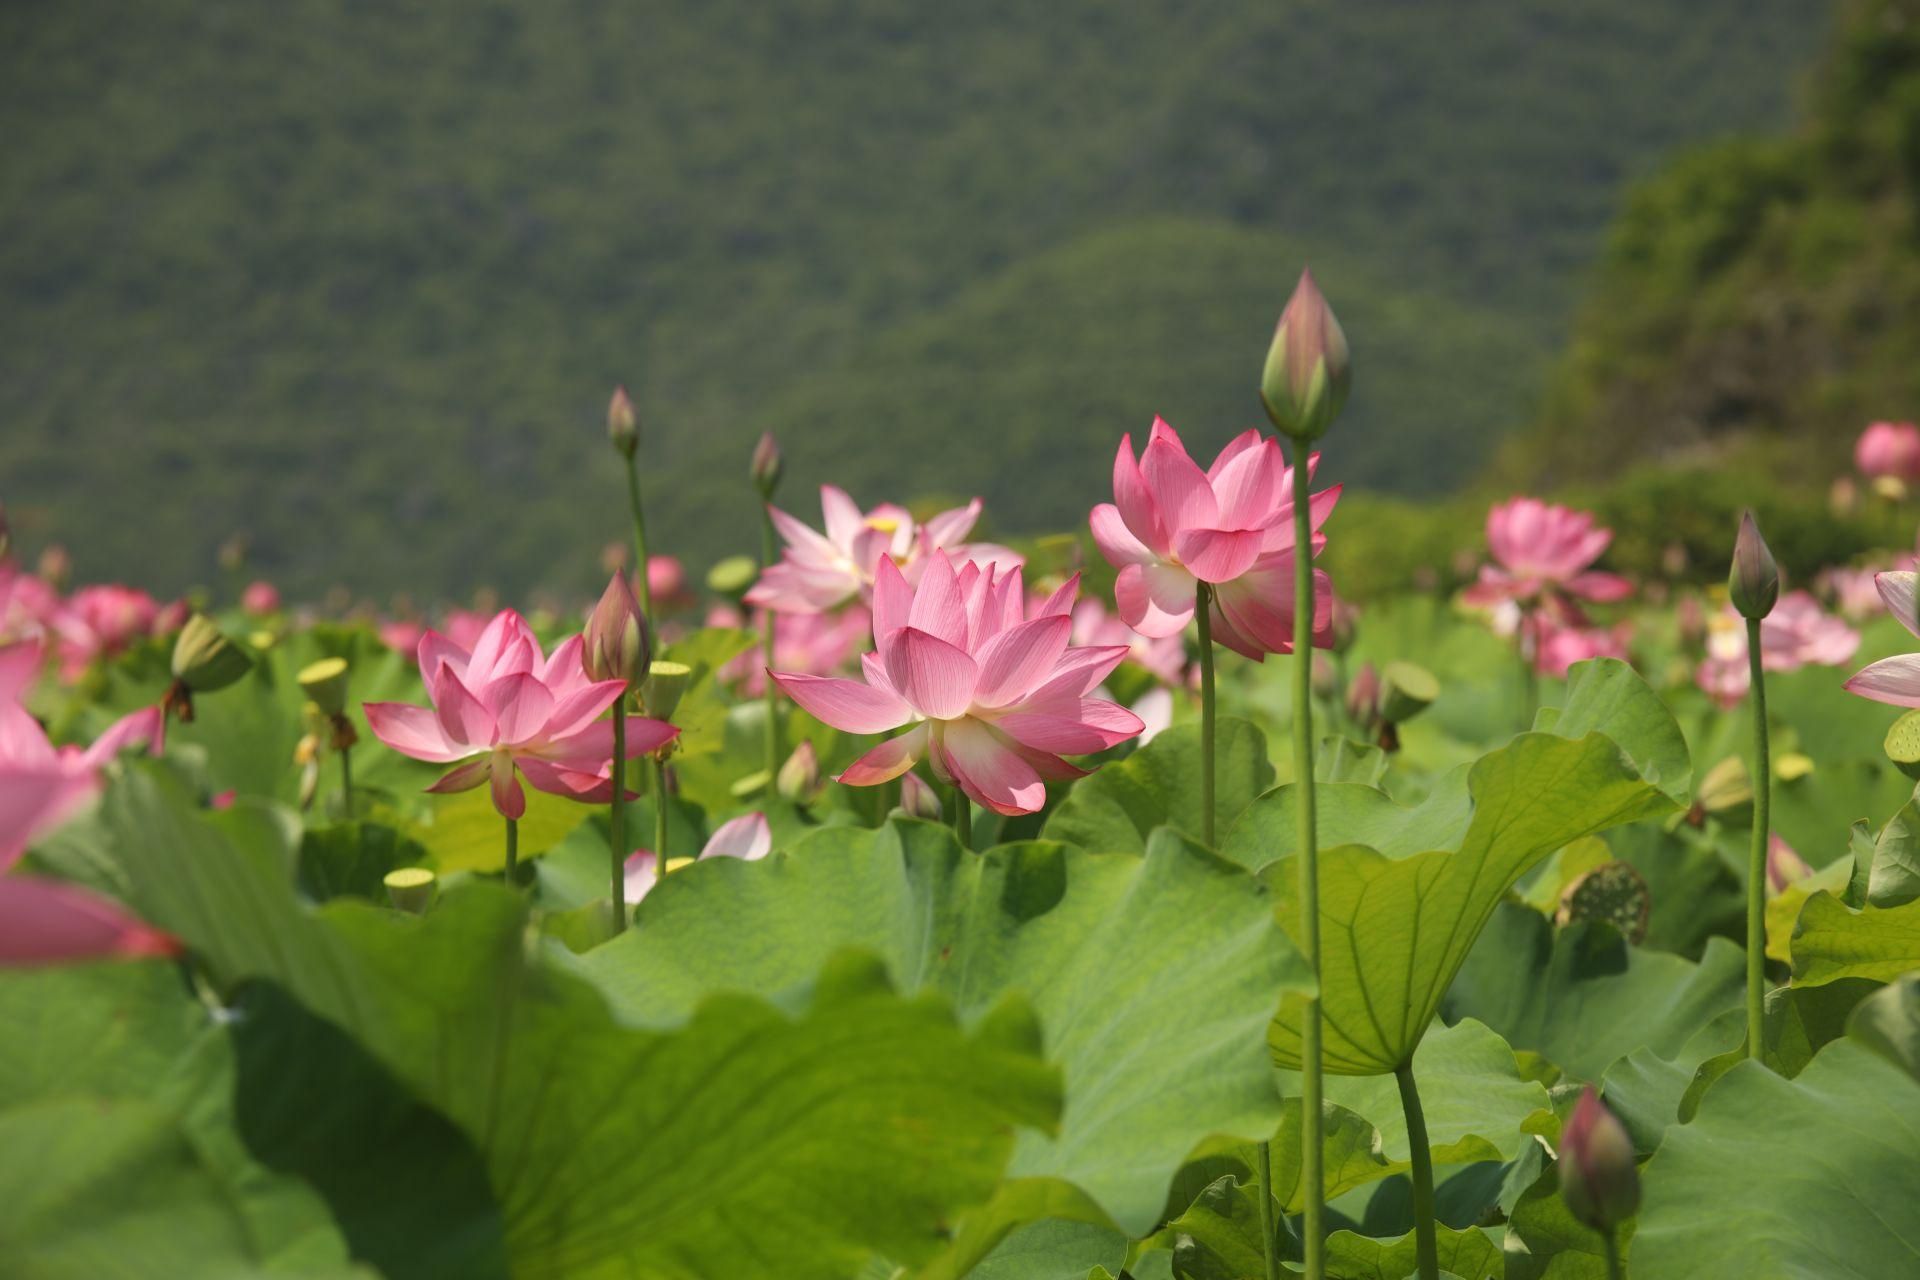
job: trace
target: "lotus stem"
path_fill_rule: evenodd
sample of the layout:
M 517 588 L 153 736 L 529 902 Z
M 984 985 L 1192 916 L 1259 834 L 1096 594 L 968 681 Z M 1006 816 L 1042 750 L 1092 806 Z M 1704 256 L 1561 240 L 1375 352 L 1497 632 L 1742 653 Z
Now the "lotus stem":
M 351 747 L 343 747 L 338 750 L 342 795 L 343 816 L 348 820 L 353 819 L 353 786 L 350 756 Z
M 1409 1058 L 1395 1069 L 1406 1121 L 1411 1152 L 1411 1170 L 1417 1273 L 1421 1280 L 1438 1280 L 1439 1272 L 1435 1218 L 1435 1201 L 1431 1152 L 1424 1116 Z
M 517 819 L 507 818 L 505 822 L 505 854 L 504 877 L 507 884 L 511 886 L 516 882 L 518 846 Z
M 1617 1234 L 1616 1230 L 1610 1228 L 1602 1232 L 1609 1280 L 1623 1280 L 1624 1272 L 1620 1256 Z
M 668 854 L 668 803 L 665 762 L 657 756 L 652 760 L 650 780 L 654 803 L 654 843 L 656 883 L 663 881 L 667 870 Z
M 768 790 L 772 790 L 782 762 L 780 725 L 778 711 L 778 690 L 769 673 L 766 682 L 764 697 L 766 718 L 765 735 L 766 768 L 768 773 Z M 770 673 L 775 668 L 775 612 L 766 607 L 762 612 L 762 646 L 765 669 Z M 770 515 L 763 504 L 762 513 L 762 569 L 773 565 L 776 555 L 776 535 Z
M 1748 874 L 1746 955 L 1747 1057 L 1762 1060 L 1765 987 L 1765 905 L 1770 824 L 1770 799 L 1771 781 L 1768 722 L 1760 620 L 1749 617 L 1746 623 L 1754 724 L 1753 815 L 1750 862 Z
M 1276 1237 L 1271 1161 L 1271 1142 L 1263 1141 L 1258 1146 L 1258 1187 L 1266 1280 L 1280 1280 L 1282 1273 Z
M 1535 613 L 1523 608 L 1515 637 L 1517 654 L 1519 658 L 1522 689 L 1522 712 L 1521 733 L 1531 730 L 1540 704 L 1538 673 L 1535 664 L 1535 650 L 1538 644 L 1535 629 Z
M 624 891 L 626 843 L 625 745 L 626 696 L 624 692 L 615 705 L 612 724 L 613 736 L 613 756 L 611 764 L 612 795 L 610 804 L 609 829 L 611 876 L 610 894 L 613 910 L 613 924 L 616 935 L 627 928 L 627 911 Z
M 1321 956 L 1315 784 L 1314 780 L 1311 669 L 1314 602 L 1308 456 L 1306 444 L 1298 445 L 1292 470 L 1295 561 L 1295 603 L 1293 651 L 1293 762 L 1295 783 L 1302 949 L 1317 992 L 1307 1001 L 1302 1022 L 1302 1169 L 1304 1272 L 1308 1280 L 1322 1280 L 1324 1273 L 1323 1079 L 1321 1006 L 1317 995 Z
M 654 619 L 648 570 L 648 554 L 644 515 L 638 476 L 637 459 L 630 454 L 626 459 L 628 493 L 637 557 L 637 593 L 642 615 L 651 633 Z
M 1202 840 L 1210 849 L 1215 843 L 1216 809 L 1216 784 L 1215 773 L 1216 699 L 1213 648 L 1211 637 L 1210 592 L 1208 584 L 1201 582 L 1197 585 L 1195 614 L 1199 633 L 1198 647 L 1201 672 L 1202 748 Z

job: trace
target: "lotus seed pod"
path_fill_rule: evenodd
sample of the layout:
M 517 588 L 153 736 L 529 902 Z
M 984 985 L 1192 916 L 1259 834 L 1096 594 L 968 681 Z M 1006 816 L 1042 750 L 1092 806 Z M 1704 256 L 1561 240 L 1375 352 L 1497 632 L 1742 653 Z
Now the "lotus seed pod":
M 1381 671 L 1380 709 L 1382 718 L 1391 724 L 1403 724 L 1421 713 L 1439 697 L 1440 688 L 1437 679 L 1425 669 L 1409 662 L 1395 661 L 1387 664 Z
M 251 658 L 227 638 L 205 614 L 195 614 L 189 618 L 177 637 L 171 661 L 171 671 L 176 681 L 195 693 L 211 692 L 229 686 L 246 674 L 253 664 Z
M 664 721 L 670 721 L 692 677 L 692 669 L 684 664 L 668 661 L 653 661 L 641 692 L 642 706 L 648 716 Z
M 1734 607 L 1743 617 L 1755 620 L 1764 618 L 1772 611 L 1779 595 L 1779 577 L 1776 563 L 1758 528 L 1751 511 L 1743 513 L 1736 541 L 1729 581 L 1729 594 Z
M 434 899 L 438 880 L 431 870 L 419 867 L 407 867 L 389 872 L 383 879 L 390 901 L 395 908 L 413 914 L 423 914 Z
M 751 556 L 737 555 L 722 559 L 711 568 L 706 578 L 708 589 L 718 596 L 737 601 L 752 587 L 759 574 L 759 565 Z
M 344 714 L 347 702 L 348 684 L 348 664 L 345 659 L 336 656 L 319 660 L 305 667 L 298 673 L 297 680 L 304 693 L 323 714 L 329 717 L 336 717 Z
M 1351 363 L 1346 337 L 1336 317 L 1313 281 L 1310 271 L 1304 271 L 1278 323 L 1261 381 L 1261 397 L 1267 413 L 1277 430 L 1299 443 L 1314 440 L 1323 435 L 1342 409 L 1350 387 Z
M 1920 708 L 1904 711 L 1888 730 L 1883 744 L 1886 754 L 1898 769 L 1908 777 L 1920 780 Z
M 1559 1178 L 1561 1193 L 1574 1218 L 1597 1231 L 1610 1231 L 1632 1216 L 1639 1206 L 1640 1189 L 1633 1145 L 1622 1124 L 1602 1102 L 1591 1086 L 1586 1087 L 1563 1131 L 1559 1156 Z

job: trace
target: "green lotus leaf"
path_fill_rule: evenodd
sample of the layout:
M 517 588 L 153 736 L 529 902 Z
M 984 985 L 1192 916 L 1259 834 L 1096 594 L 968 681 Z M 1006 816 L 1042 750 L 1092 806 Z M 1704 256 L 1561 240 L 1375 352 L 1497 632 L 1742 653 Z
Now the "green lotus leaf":
M 1812 986 L 1853 976 L 1887 982 L 1920 968 L 1920 898 L 1887 909 L 1870 906 L 1855 911 L 1824 890 L 1809 897 L 1802 908 L 1790 944 L 1794 984 Z
M 1193 840 L 1201 841 L 1205 825 L 1201 802 L 1202 749 L 1198 725 L 1178 725 L 1160 734 L 1142 748 L 1077 783 L 1049 817 L 1043 831 L 1044 837 L 1095 852 L 1143 853 L 1152 830 L 1169 825 Z M 1224 715 L 1218 719 L 1216 743 L 1216 836 L 1225 833 L 1234 821 L 1274 780 L 1264 733 L 1251 723 Z

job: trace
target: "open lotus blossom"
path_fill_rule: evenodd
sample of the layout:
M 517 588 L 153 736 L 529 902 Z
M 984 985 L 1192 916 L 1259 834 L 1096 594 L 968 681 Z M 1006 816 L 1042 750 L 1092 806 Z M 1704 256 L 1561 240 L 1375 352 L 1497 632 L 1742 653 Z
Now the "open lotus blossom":
M 1840 618 L 1825 612 L 1810 592 L 1794 591 L 1782 594 L 1769 615 L 1760 621 L 1762 666 L 1768 672 L 1791 672 L 1805 666 L 1840 666 L 1851 659 L 1861 643 L 1860 634 Z M 1696 684 L 1723 707 L 1732 707 L 1747 695 L 1751 682 L 1745 621 L 1730 605 L 1708 620 L 1707 654 L 1695 671 Z
M 49 629 L 60 604 L 58 593 L 43 580 L 16 567 L 11 561 L 0 559 L 0 644 L 42 638 Z
M 24 693 L 42 667 L 41 645 L 30 641 L 0 648 L 0 770 L 1 803 L 9 819 L 0 825 L 13 836 L 0 835 L 0 873 L 13 865 L 33 836 L 56 825 L 98 791 L 99 770 L 122 751 L 134 746 L 150 746 L 158 741 L 162 719 L 158 707 L 145 708 L 120 718 L 85 749 L 74 745 L 55 746 L 22 703 Z
M 1078 583 L 1076 575 L 1027 616 L 1021 572 L 968 563 L 956 571 L 945 552 L 930 553 L 921 582 L 911 587 L 891 558 L 880 561 L 872 600 L 877 651 L 862 656 L 865 681 L 775 672 L 774 679 L 798 705 L 827 724 L 851 733 L 874 734 L 912 727 L 862 755 L 839 778 L 849 785 L 874 785 L 899 776 L 925 757 L 938 779 L 955 784 L 974 801 L 1005 815 L 1036 812 L 1045 802 L 1044 781 L 1085 775 L 1061 757 L 1098 752 L 1141 733 L 1141 719 L 1113 703 L 1087 696 L 1128 655 L 1125 646 L 1072 647 L 1070 611 Z
M 1292 480 L 1276 440 L 1251 429 L 1231 440 L 1204 473 L 1191 458 L 1173 427 L 1156 418 L 1147 445 L 1136 462 L 1130 434 L 1123 437 L 1113 465 L 1114 502 L 1096 505 L 1090 514 L 1091 532 L 1104 557 L 1118 569 L 1114 594 L 1122 619 L 1149 639 L 1180 634 L 1193 618 L 1199 582 L 1211 584 L 1213 639 L 1252 659 L 1292 651 L 1295 553 L 1291 502 Z M 1330 645 L 1334 593 L 1326 573 L 1315 570 L 1314 645 Z M 1313 554 L 1325 544 L 1319 530 L 1339 498 L 1337 485 L 1310 497 Z M 1310 476 L 1319 460 L 1315 454 L 1306 461 Z
M 1920 428 L 1911 423 L 1875 422 L 1868 426 L 1859 437 L 1855 449 L 1855 464 L 1862 475 L 1875 480 L 1891 479 L 1904 482 L 1920 481 Z
M 243 612 L 258 617 L 269 617 L 278 613 L 282 606 L 281 596 L 277 588 L 270 582 L 263 580 L 253 581 L 243 590 L 240 603 Z
M 92 664 L 118 656 L 139 639 L 176 630 L 185 620 L 185 613 L 176 606 L 163 606 L 145 591 L 114 584 L 81 587 L 63 600 L 51 620 L 62 678 L 70 682 L 78 679 Z
M 1844 686 L 1848 691 L 1875 701 L 1905 707 L 1920 707 L 1920 653 L 1894 656 L 1870 664 L 1850 678 Z M 1920 637 L 1920 616 L 1916 612 L 1916 583 L 1920 581 L 1920 575 L 1911 570 L 1877 574 L 1876 582 L 1880 595 L 1890 614 L 1913 634 Z
M 470 650 L 431 630 L 420 641 L 416 658 L 433 705 L 430 709 L 401 703 L 368 703 L 363 707 L 371 729 L 388 747 L 419 760 L 459 765 L 426 790 L 436 793 L 458 792 L 489 782 L 494 806 L 506 818 L 519 819 L 527 806 L 519 777 L 543 792 L 601 804 L 611 799 L 612 722 L 599 718 L 621 698 L 626 680 L 591 681 L 583 666 L 581 636 L 570 637 L 548 657 L 519 613 L 507 609 L 491 620 Z M 625 724 L 627 757 L 646 755 L 671 741 L 679 730 L 658 720 L 629 715 Z
M 1612 530 L 1595 524 L 1592 514 L 1524 496 L 1492 507 L 1487 520 L 1487 539 L 1495 564 L 1482 566 L 1478 580 L 1462 596 L 1467 605 L 1489 608 L 1508 601 L 1527 603 L 1552 592 L 1598 603 L 1620 600 L 1631 592 L 1631 584 L 1619 576 L 1589 569 L 1612 542 Z
M 772 840 L 770 828 L 764 813 L 756 811 L 733 818 L 715 829 L 698 856 L 702 858 L 730 857 L 748 861 L 761 860 L 771 852 Z M 629 856 L 624 863 L 625 900 L 629 905 L 639 902 L 658 882 L 657 856 L 653 851 L 642 849 Z M 692 859 L 668 858 L 667 871 L 671 872 Z
M 813 675 L 827 675 L 846 669 L 864 648 L 871 633 L 871 613 L 865 606 L 852 605 L 840 611 L 804 614 L 780 613 L 774 614 L 775 637 L 774 664 L 778 669 Z M 737 685 L 743 694 L 757 697 L 765 691 L 766 668 L 756 651 L 745 651 L 719 669 L 720 680 Z M 707 626 L 759 630 L 764 613 L 745 618 L 732 606 L 721 605 L 708 612 Z
M 1533 665 L 1540 674 L 1564 679 L 1571 666 L 1578 662 L 1599 658 L 1628 659 L 1627 640 L 1631 630 L 1623 624 L 1614 628 L 1546 625 L 1542 627 L 1533 648 Z
M 901 570 L 909 584 L 917 582 L 929 555 L 943 551 L 951 562 L 990 565 L 1006 570 L 1021 565 L 1022 558 L 1002 545 L 964 542 L 978 520 L 982 505 L 978 497 L 965 506 L 942 512 L 920 526 L 903 507 L 884 503 L 863 514 L 847 493 L 831 484 L 820 488 L 825 535 L 774 506 L 767 509 L 785 545 L 781 561 L 767 567 L 745 598 L 748 604 L 790 614 L 828 611 L 849 600 L 872 598 L 877 564 L 886 559 Z

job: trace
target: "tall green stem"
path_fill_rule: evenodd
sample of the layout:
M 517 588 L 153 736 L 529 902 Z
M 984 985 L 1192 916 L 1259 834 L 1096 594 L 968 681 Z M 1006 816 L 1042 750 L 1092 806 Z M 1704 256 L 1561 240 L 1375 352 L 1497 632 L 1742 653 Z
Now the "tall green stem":
M 953 825 L 956 836 L 963 849 L 972 850 L 971 800 L 956 784 L 952 789 L 951 796 L 953 807 Z
M 1624 1272 L 1620 1257 L 1617 1234 L 1613 1228 L 1602 1231 L 1609 1280 L 1623 1280 Z
M 1293 764 L 1295 781 L 1301 924 L 1304 958 L 1317 983 L 1321 955 L 1311 676 L 1314 593 L 1312 570 L 1312 540 L 1307 447 L 1298 445 L 1292 471 L 1295 562 L 1295 600 L 1293 654 Z M 1322 1280 L 1324 1273 L 1324 1217 L 1322 1027 L 1320 1003 L 1317 996 L 1307 1002 L 1302 1023 L 1302 1175 L 1304 1259 L 1306 1280 Z
M 1520 663 L 1522 690 L 1522 733 L 1531 730 L 1539 707 L 1539 677 L 1535 661 L 1538 637 L 1535 633 L 1535 619 L 1532 611 L 1523 608 L 1516 636 L 1516 647 Z
M 628 455 L 626 463 L 629 500 L 637 557 L 637 594 L 643 617 L 651 631 L 653 621 L 652 601 L 648 570 L 648 554 L 644 515 L 639 484 L 636 458 Z
M 506 883 L 510 886 L 516 882 L 518 846 L 517 820 L 507 817 L 505 833 L 505 855 L 504 876 Z
M 654 844 L 656 883 L 664 880 L 668 862 L 668 802 L 665 763 L 656 756 L 651 762 L 650 782 L 654 805 Z
M 1258 1145 L 1258 1181 L 1257 1193 L 1259 1198 L 1266 1280 L 1279 1280 L 1282 1273 L 1277 1242 L 1271 1164 L 1271 1142 L 1263 1142 Z
M 1411 1171 L 1417 1267 L 1420 1280 L 1437 1280 L 1439 1273 L 1435 1219 L 1435 1202 L 1432 1161 L 1424 1115 L 1409 1059 L 1395 1069 L 1406 1121 L 1411 1152 Z
M 611 872 L 610 894 L 613 907 L 613 926 L 616 934 L 627 928 L 627 910 L 624 891 L 625 861 L 627 852 L 625 779 L 626 747 L 625 733 L 626 697 L 624 692 L 614 708 L 613 725 L 613 756 L 611 764 L 611 795 L 609 829 Z
M 765 736 L 766 768 L 768 772 L 767 786 L 770 792 L 774 787 L 781 761 L 780 725 L 778 711 L 778 690 L 770 675 L 775 665 L 775 612 L 764 608 L 762 620 L 762 641 L 764 664 L 768 672 L 764 694 L 766 719 Z M 762 532 L 762 568 L 772 565 L 775 558 L 775 529 L 763 505 Z
M 350 821 L 353 816 L 353 787 L 350 757 L 350 747 L 341 747 L 339 752 L 343 815 Z
M 1752 781 L 1754 804 L 1748 887 L 1746 955 L 1747 981 L 1748 1057 L 1758 1061 L 1763 1055 L 1764 998 L 1765 906 L 1770 825 L 1770 796 L 1771 782 L 1768 722 L 1760 621 L 1750 618 L 1746 622 L 1754 723 L 1754 757 Z
M 1198 648 L 1201 673 L 1202 745 L 1202 841 L 1211 848 L 1215 843 L 1216 803 L 1215 757 L 1216 751 L 1216 698 L 1213 647 L 1211 638 L 1210 591 L 1207 582 L 1197 584 L 1195 613 L 1199 634 Z

